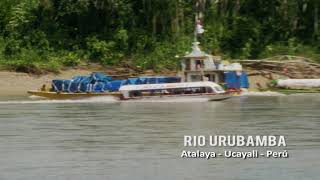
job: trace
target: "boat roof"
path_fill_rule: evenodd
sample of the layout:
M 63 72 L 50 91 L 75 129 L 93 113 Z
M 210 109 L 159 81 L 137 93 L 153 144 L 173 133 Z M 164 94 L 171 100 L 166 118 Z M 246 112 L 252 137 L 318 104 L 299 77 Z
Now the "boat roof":
M 125 85 L 120 87 L 119 91 L 130 91 L 147 90 L 156 90 L 163 89 L 188 88 L 205 87 L 209 87 L 213 88 L 219 86 L 217 87 L 221 87 L 219 85 L 210 81 L 202 81 L 200 82 L 191 82 L 175 83 L 171 83 L 155 84 L 151 84 L 133 85 Z
M 198 45 L 200 44 L 199 42 L 195 42 L 193 43 L 192 52 L 184 56 L 184 58 L 207 58 L 209 55 L 202 51 Z

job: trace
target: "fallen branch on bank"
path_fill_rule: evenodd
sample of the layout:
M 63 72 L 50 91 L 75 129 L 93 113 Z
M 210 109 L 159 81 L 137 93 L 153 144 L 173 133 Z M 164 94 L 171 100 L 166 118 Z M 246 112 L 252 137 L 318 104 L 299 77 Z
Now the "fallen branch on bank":
M 299 79 L 304 78 L 308 78 L 312 79 L 320 77 L 320 64 L 315 63 L 308 59 L 303 57 L 293 56 L 278 56 L 274 57 L 260 60 L 240 60 L 236 61 L 239 62 L 246 68 L 252 70 L 263 71 L 265 72 L 260 73 L 260 75 L 262 75 L 268 73 L 272 73 L 286 76 L 290 78 L 295 78 Z M 251 75 L 258 75 L 259 73 L 257 72 L 252 73 L 254 74 L 248 74 Z

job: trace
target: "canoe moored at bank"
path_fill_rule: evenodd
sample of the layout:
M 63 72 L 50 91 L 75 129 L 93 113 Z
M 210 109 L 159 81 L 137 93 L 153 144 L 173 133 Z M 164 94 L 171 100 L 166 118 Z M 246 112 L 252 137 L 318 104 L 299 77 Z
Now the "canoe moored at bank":
M 134 85 L 128 85 L 122 86 L 119 90 L 121 94 L 121 100 L 126 100 L 149 99 L 154 99 L 152 100 L 171 98 L 201 98 L 205 99 L 209 101 L 216 101 L 228 99 L 232 96 L 224 90 L 221 86 L 215 83 L 207 81 L 203 81 L 201 82 L 195 82 L 173 83 L 156 84 Z
M 278 87 L 285 88 L 320 88 L 320 79 L 277 79 L 279 80 L 275 80 L 272 82 L 271 83 Z
M 96 93 L 92 92 L 78 93 L 60 92 L 44 91 L 35 90 L 31 90 L 27 92 L 31 95 L 49 99 L 57 99 L 61 100 L 66 99 L 81 99 L 86 98 L 97 97 L 108 96 L 118 98 L 120 97 L 120 93 L 118 92 L 106 92 Z

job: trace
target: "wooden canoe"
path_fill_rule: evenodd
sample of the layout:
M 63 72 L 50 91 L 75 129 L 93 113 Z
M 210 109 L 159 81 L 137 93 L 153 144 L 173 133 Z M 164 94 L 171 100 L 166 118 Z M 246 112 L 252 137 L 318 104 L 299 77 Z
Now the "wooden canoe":
M 120 93 L 118 92 L 113 92 L 95 93 L 77 93 L 59 92 L 41 91 L 36 91 L 38 90 L 33 91 L 31 90 L 27 92 L 31 95 L 42 97 L 50 99 L 79 99 L 93 97 L 105 96 L 120 97 Z

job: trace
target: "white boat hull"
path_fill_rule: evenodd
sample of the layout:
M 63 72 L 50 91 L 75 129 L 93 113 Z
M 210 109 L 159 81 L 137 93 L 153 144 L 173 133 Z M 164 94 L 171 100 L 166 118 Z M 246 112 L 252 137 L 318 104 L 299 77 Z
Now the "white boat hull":
M 211 97 L 207 97 L 209 98 L 209 101 L 219 101 L 228 99 L 232 97 L 232 95 L 230 94 L 224 94 L 222 95 L 215 95 Z
M 133 100 L 136 101 L 163 101 L 170 102 L 189 101 L 220 101 L 225 100 L 232 97 L 232 95 L 228 94 L 219 94 L 217 95 L 172 95 L 154 96 L 150 96 L 134 97 L 126 99 L 121 99 L 127 101 Z

